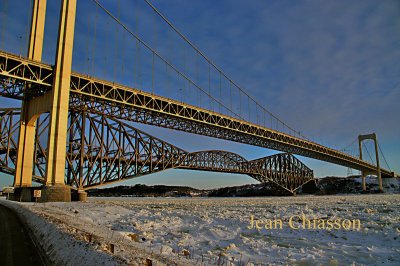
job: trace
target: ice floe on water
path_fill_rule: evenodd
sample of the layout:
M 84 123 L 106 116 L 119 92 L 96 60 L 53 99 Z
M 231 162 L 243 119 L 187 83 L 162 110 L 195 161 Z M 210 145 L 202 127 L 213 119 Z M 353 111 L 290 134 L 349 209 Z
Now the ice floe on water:
M 126 263 L 135 261 L 135 256 L 142 251 L 146 253 L 142 258 L 151 258 L 153 262 L 185 264 L 214 264 L 241 265 L 314 263 L 331 264 L 377 264 L 398 265 L 400 261 L 400 194 L 369 194 L 363 195 L 310 196 L 249 198 L 90 198 L 88 203 L 67 203 L 25 204 L 31 210 L 39 214 L 57 218 L 58 222 L 67 224 L 76 229 L 71 233 L 98 236 L 106 242 L 115 245 L 114 255 L 123 258 Z M 82 241 L 92 241 L 85 236 Z

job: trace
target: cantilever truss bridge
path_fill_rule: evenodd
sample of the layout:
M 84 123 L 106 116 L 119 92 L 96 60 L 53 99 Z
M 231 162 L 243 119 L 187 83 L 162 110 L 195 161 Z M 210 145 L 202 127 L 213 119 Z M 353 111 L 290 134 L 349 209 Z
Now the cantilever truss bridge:
M 307 140 L 241 120 L 204 109 L 135 89 L 76 73 L 72 73 L 70 91 L 70 110 L 78 111 L 83 110 L 112 118 L 136 122 L 188 132 L 262 147 L 300 155 L 340 165 L 367 172 L 376 172 L 376 166 L 370 163 L 341 152 Z M 4 52 L 0 52 L 0 95 L 16 99 L 27 99 L 42 95 L 51 90 L 53 79 L 53 66 L 9 54 Z M 390 170 L 381 169 L 383 176 L 388 177 L 394 175 Z
M 46 12 L 46 0 L 33 0 L 31 22 L 27 25 L 26 32 L 30 32 L 26 57 L 0 50 L 0 96 L 21 100 L 23 109 L 2 109 L 0 131 L 0 171 L 15 175 L 14 186 L 30 186 L 33 180 L 44 184 L 49 189 L 64 185 L 81 190 L 164 170 L 178 168 L 246 174 L 262 182 L 273 182 L 292 192 L 313 178 L 313 172 L 292 155 L 294 154 L 328 162 L 359 170 L 364 174 L 377 173 L 378 177 L 391 177 L 397 174 L 365 161 L 311 141 L 276 117 L 241 88 L 190 42 L 147 0 L 138 0 L 136 15 L 136 32 L 120 20 L 120 1 L 115 15 L 104 7 L 99 0 L 88 0 L 89 9 L 85 52 L 78 50 L 78 57 L 84 60 L 75 64 L 85 66 L 85 75 L 72 70 L 74 40 L 75 32 L 83 29 L 82 25 L 75 26 L 76 0 L 62 0 L 54 66 L 42 62 L 43 42 Z M 222 151 L 204 151 L 191 153 L 134 128 L 129 122 L 136 122 L 276 150 L 284 153 L 249 161 L 234 153 Z M 148 20 L 141 21 L 139 15 L 146 7 L 154 18 L 152 26 Z M 118 84 L 117 76 L 124 76 L 124 69 L 135 69 L 119 81 L 126 84 L 134 80 L 134 85 L 128 86 Z M 6 29 L 13 28 L 8 26 L 6 11 L 3 19 L 2 48 Z M 166 25 L 168 34 L 161 38 L 157 37 L 157 29 Z M 138 29 L 145 24 L 147 33 L 153 32 L 150 42 Z M 99 72 L 95 68 L 101 68 L 105 79 L 99 79 Z M 113 64 L 108 50 L 115 49 Z M 172 33 L 177 36 L 178 42 L 172 45 Z M 113 82 L 107 80 L 111 73 L 115 73 Z M 89 48 L 89 39 L 93 40 L 93 47 Z M 142 82 L 144 76 L 146 89 L 143 89 Z M 155 24 L 158 18 L 162 23 Z
M 70 112 L 69 119 L 65 183 L 75 189 L 81 188 L 86 189 L 170 169 L 186 169 L 221 172 L 242 174 L 246 174 L 261 182 L 272 182 L 291 192 L 295 192 L 299 187 L 313 179 L 313 171 L 288 152 L 249 161 L 239 155 L 229 152 L 216 150 L 195 152 L 191 153 L 143 132 L 127 124 L 104 115 L 91 114 L 84 111 Z M 18 138 L 20 109 L 14 108 L 0 109 L 0 171 L 14 175 L 15 169 Z M 37 122 L 37 135 L 35 141 L 35 150 L 33 178 L 36 182 L 45 183 L 46 151 L 45 137 L 48 130 L 49 114 L 43 114 Z

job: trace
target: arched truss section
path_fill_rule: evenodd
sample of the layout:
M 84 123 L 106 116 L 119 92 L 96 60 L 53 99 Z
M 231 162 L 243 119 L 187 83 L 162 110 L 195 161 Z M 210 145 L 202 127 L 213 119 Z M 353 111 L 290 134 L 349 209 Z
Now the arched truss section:
M 251 174 L 252 177 L 261 182 L 271 181 L 283 187 L 289 191 L 293 192 L 303 185 L 309 181 L 313 179 L 313 171 L 304 164 L 294 156 L 288 153 L 281 153 L 251 161 L 249 163 L 252 169 L 259 172 L 256 174 Z
M 180 168 L 195 169 L 199 170 L 212 171 L 224 172 L 239 173 L 252 173 L 247 170 L 248 161 L 240 155 L 226 151 L 214 150 L 205 151 L 190 153 L 187 155 L 183 163 Z
M 291 154 L 287 153 L 283 153 L 265 157 L 250 161 L 237 154 L 229 152 L 216 150 L 209 151 L 205 151 L 192 153 L 188 154 L 180 168 L 199 170 L 247 174 L 261 182 L 273 182 L 291 192 L 293 192 L 304 184 L 313 179 L 313 171 Z
M 173 168 L 235 173 L 249 175 L 261 182 L 274 182 L 292 193 L 303 184 L 313 179 L 313 172 L 296 158 L 292 155 L 287 153 L 274 155 L 250 161 L 237 154 L 225 151 L 214 150 L 190 153 L 118 120 L 110 118 L 105 115 L 98 115 L 81 111 L 69 113 L 65 179 L 66 184 L 76 189 L 87 189 Z M 10 174 L 14 174 L 16 161 L 20 109 L 0 109 L 0 171 Z M 36 133 L 33 176 L 33 181 L 45 183 L 46 158 L 49 113 L 40 115 L 36 123 Z

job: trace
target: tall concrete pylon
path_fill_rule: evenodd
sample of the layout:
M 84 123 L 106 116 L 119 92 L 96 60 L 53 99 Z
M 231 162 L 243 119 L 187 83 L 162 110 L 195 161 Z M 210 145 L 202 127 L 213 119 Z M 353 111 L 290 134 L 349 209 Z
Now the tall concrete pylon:
M 49 112 L 50 116 L 49 133 L 47 151 L 46 179 L 43 194 L 43 201 L 71 201 L 70 188 L 65 185 L 65 164 L 69 98 L 70 83 L 72 60 L 76 7 L 76 0 L 62 0 L 61 6 L 54 77 L 52 90 L 41 96 L 28 100 L 24 100 L 22 106 L 21 128 L 19 140 L 16 172 L 14 182 L 14 187 L 27 187 L 31 186 L 33 167 L 34 141 L 35 139 L 35 124 L 38 117 L 44 112 Z M 31 31 L 29 49 L 29 58 L 33 60 L 41 61 L 43 45 L 44 27 L 46 12 L 46 0 L 35 0 L 32 15 Z
M 378 148 L 377 137 L 375 133 L 364 135 L 359 135 L 358 138 L 359 145 L 360 159 L 363 160 L 362 141 L 367 139 L 371 139 L 374 140 L 376 157 L 377 169 L 376 167 L 376 176 L 377 174 L 379 185 L 379 189 L 381 192 L 385 192 L 382 185 L 382 181 L 380 164 L 379 159 Z M 373 173 L 369 172 L 362 171 L 362 190 L 366 192 L 366 188 L 365 177 L 368 174 L 375 174 L 373 171 Z

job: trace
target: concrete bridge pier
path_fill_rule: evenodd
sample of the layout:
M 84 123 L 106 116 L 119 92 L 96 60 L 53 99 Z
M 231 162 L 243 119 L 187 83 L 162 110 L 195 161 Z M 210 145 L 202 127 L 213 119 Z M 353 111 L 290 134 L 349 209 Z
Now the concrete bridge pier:
M 42 196 L 40 200 L 42 202 L 71 202 L 71 188 L 65 185 L 54 185 L 52 186 L 45 186 L 42 190 Z
M 87 192 L 86 192 L 82 190 L 83 191 L 78 191 L 78 201 L 87 201 Z
M 71 189 L 71 201 L 76 201 L 83 202 L 87 201 L 87 192 L 86 192 L 82 189 L 74 190 L 76 189 Z
M 22 109 L 20 131 L 17 160 L 16 172 L 14 182 L 14 187 L 32 187 L 33 160 L 35 137 L 35 129 L 36 119 L 44 112 L 50 112 L 49 129 L 49 136 L 47 146 L 47 155 L 45 185 L 41 201 L 71 201 L 71 188 L 65 185 L 65 165 L 67 134 L 70 84 L 76 8 L 76 0 L 62 0 L 61 7 L 60 18 L 53 84 L 52 89 L 42 96 L 31 99 L 25 99 L 22 105 Z M 46 13 L 46 0 L 35 0 L 33 6 L 31 30 L 28 57 L 33 60 L 41 61 L 44 31 L 44 25 Z M 25 198 L 30 196 L 22 189 L 22 194 Z

